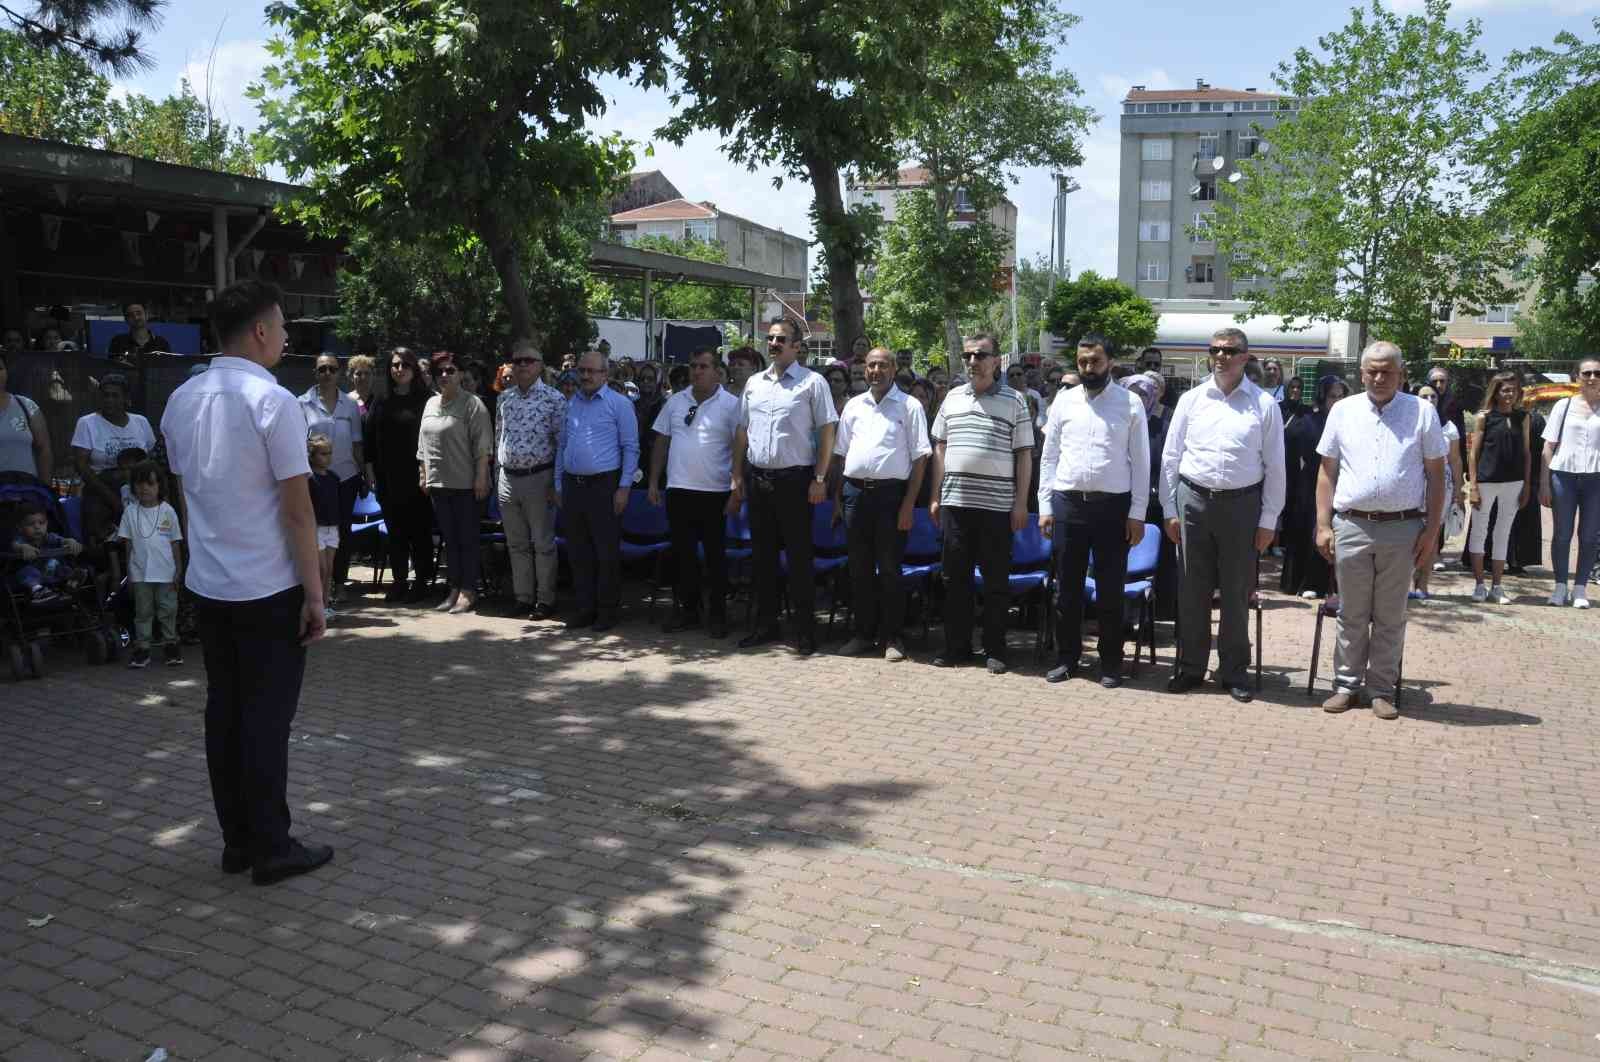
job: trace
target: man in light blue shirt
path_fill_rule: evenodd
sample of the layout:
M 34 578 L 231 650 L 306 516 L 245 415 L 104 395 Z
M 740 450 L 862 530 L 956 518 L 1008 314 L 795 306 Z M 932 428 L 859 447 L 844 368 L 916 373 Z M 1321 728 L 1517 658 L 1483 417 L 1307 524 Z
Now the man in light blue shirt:
M 605 357 L 598 351 L 587 351 L 578 361 L 579 388 L 566 405 L 565 427 L 558 441 L 555 481 L 557 501 L 563 510 L 577 603 L 577 613 L 565 624 L 569 630 L 590 627 L 598 632 L 615 626 L 621 586 L 620 555 L 621 516 L 626 508 L 639 457 L 638 425 L 633 403 L 607 386 Z

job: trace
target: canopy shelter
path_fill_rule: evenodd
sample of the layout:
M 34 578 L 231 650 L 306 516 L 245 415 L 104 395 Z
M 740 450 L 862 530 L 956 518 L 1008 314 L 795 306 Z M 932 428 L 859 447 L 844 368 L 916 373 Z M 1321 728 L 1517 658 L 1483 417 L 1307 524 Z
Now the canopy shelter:
M 599 240 L 591 242 L 590 271 L 594 275 L 642 282 L 647 359 L 658 360 L 659 352 L 655 347 L 655 297 L 666 285 L 689 284 L 748 289 L 750 296 L 750 321 L 754 335 L 761 331 L 761 307 L 764 295 L 793 289 L 795 280 L 724 264 L 701 261 L 681 256 Z

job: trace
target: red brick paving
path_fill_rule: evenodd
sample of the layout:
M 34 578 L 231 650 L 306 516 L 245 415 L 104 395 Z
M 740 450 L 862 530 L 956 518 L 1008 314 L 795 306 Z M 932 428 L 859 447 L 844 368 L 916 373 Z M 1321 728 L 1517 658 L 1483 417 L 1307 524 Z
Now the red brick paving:
M 1538 579 L 1509 581 L 1519 603 L 1478 609 L 1459 574 L 1436 581 L 1442 597 L 1413 613 L 1401 721 L 1323 714 L 1303 694 L 1312 608 L 1273 596 L 1266 614 L 1267 690 L 1247 707 L 1213 691 L 1172 698 L 1149 668 L 1120 692 L 1081 682 L 1048 687 L 1030 661 L 1004 677 L 774 651 L 745 655 L 694 636 L 672 645 L 635 616 L 614 637 L 570 637 L 557 626 L 356 606 L 314 652 L 290 756 L 296 829 L 339 850 L 326 871 L 267 890 L 221 874 L 202 752 L 202 668 L 135 673 L 66 661 L 47 681 L 0 687 L 6 737 L 0 767 L 0 1058 L 143 1058 L 160 1045 L 175 1059 L 815 1059 L 1558 1058 L 1600 1057 L 1600 787 L 1592 662 L 1600 637 L 1597 614 L 1544 608 Z

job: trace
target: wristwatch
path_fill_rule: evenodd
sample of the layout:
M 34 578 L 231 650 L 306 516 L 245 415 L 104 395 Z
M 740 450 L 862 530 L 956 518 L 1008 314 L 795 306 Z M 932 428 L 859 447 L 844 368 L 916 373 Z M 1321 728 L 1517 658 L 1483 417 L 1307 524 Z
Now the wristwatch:
M 824 484 L 826 480 L 824 475 L 816 475 L 814 474 L 813 478 L 815 483 L 820 484 Z

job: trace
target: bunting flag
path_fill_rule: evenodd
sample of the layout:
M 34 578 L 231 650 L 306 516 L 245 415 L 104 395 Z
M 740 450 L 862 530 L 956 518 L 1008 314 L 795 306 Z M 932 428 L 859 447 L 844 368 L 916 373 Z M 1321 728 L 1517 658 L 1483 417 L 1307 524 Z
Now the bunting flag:
M 146 211 L 145 216 L 147 227 L 147 232 L 153 232 L 160 220 L 160 215 L 152 211 Z
M 140 247 L 141 233 L 124 231 L 120 233 L 125 260 L 127 264 L 138 267 L 143 267 L 141 245 Z
M 294 279 L 300 279 L 304 271 L 306 262 L 303 256 L 295 255 L 291 255 L 289 261 L 290 271 Z
M 198 271 L 200 255 L 202 245 L 193 241 L 183 241 L 183 269 L 185 273 L 193 273 Z
M 58 249 L 61 227 L 63 219 L 59 216 L 41 213 L 42 239 L 47 250 L 54 252 Z
M 213 236 L 211 232 L 202 230 L 198 236 L 198 245 L 200 252 L 206 250 L 212 242 Z

